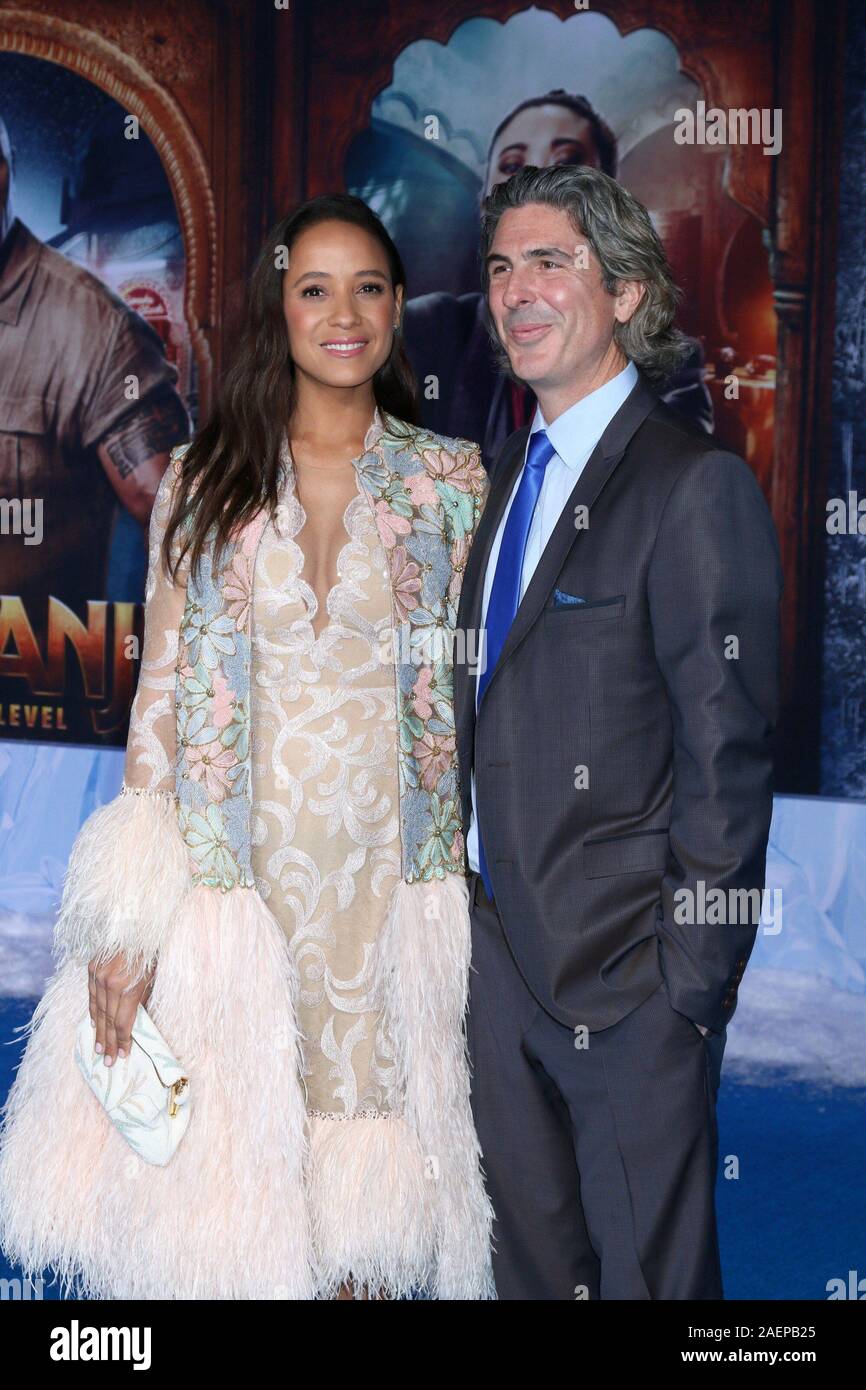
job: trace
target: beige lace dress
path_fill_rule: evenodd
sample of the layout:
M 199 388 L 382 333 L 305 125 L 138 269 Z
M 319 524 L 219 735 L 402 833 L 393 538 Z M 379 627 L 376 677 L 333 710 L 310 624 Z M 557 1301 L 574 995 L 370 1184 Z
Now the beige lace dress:
M 328 595 L 325 626 L 312 588 L 303 578 L 304 554 L 296 539 L 306 520 L 288 465 L 279 507 L 263 531 L 254 571 L 251 691 L 253 813 L 253 870 L 259 891 L 288 936 L 301 983 L 298 1022 L 304 1037 L 304 1079 L 309 1116 L 339 1121 L 365 1118 L 387 1123 L 396 1106 L 393 1062 L 374 987 L 375 954 L 390 891 L 401 875 L 397 756 L 397 715 L 393 665 L 386 661 L 391 612 L 387 563 L 368 496 L 358 489 L 342 516 L 346 535 L 336 561 L 337 582 Z

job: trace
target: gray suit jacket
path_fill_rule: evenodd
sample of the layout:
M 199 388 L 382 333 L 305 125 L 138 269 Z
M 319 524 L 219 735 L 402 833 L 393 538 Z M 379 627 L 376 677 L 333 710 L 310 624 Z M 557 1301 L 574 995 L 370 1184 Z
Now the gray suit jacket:
M 468 826 L 470 774 L 475 769 L 479 822 L 499 913 L 516 962 L 542 1007 L 568 1027 L 606 1028 L 637 1006 L 666 978 L 671 1004 L 693 1021 L 720 1033 L 735 1010 L 737 987 L 755 940 L 756 920 L 728 890 L 762 890 L 772 805 L 772 738 L 779 701 L 779 606 L 783 582 L 776 533 L 759 485 L 747 464 L 665 406 L 642 374 L 589 459 L 538 563 L 475 717 L 475 677 L 455 644 L 455 705 L 463 822 Z M 478 631 L 486 558 L 526 447 L 526 427 L 510 436 L 492 472 L 491 489 L 464 575 L 457 628 Z M 727 895 L 726 926 L 705 919 L 705 894 L 720 887 Z M 576 529 L 575 507 L 588 507 L 588 527 Z

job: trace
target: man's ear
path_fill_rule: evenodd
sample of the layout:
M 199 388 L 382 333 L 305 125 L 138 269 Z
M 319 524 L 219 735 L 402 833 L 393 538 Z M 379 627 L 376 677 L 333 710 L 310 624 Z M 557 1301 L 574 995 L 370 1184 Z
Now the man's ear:
M 636 280 L 620 280 L 615 293 L 615 304 L 614 308 L 615 316 L 618 322 L 624 323 L 629 321 L 646 293 L 646 286 L 644 282 Z

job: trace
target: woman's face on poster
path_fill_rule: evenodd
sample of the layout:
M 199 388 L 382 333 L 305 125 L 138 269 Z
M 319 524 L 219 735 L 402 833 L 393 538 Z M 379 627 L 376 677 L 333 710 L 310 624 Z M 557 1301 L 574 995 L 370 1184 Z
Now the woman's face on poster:
M 525 109 L 517 113 L 500 132 L 491 151 L 485 195 L 496 185 L 505 181 L 527 164 L 542 168 L 558 164 L 573 164 L 600 167 L 601 162 L 590 122 L 584 117 L 560 105 L 550 104 Z
M 283 281 L 283 305 L 291 357 L 297 370 L 322 383 L 337 387 L 356 386 L 372 378 L 389 356 L 402 301 L 402 287 L 392 288 L 386 253 L 376 238 L 359 226 L 337 220 L 319 223 L 303 231 L 293 243 Z

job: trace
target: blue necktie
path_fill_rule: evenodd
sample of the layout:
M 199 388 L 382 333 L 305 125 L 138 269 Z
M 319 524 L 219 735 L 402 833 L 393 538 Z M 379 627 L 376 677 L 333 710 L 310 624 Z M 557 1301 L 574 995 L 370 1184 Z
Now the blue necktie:
M 540 429 L 531 435 L 527 457 L 520 483 L 510 509 L 503 533 L 487 608 L 485 624 L 485 668 L 479 675 L 477 692 L 479 709 L 487 685 L 491 677 L 519 605 L 524 554 L 535 508 L 547 465 L 556 452 L 545 431 Z M 488 897 L 492 900 L 493 896 L 479 822 L 478 831 L 480 872 Z

